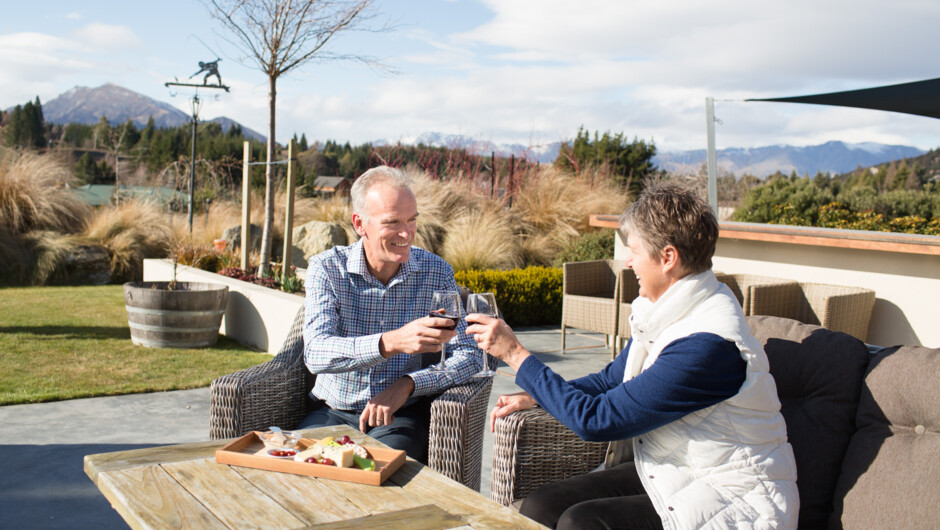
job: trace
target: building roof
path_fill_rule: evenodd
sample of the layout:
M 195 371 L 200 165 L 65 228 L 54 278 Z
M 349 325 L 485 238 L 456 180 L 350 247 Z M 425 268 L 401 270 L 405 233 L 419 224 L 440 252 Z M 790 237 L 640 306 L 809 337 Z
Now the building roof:
M 119 190 L 122 197 L 128 197 L 144 199 L 151 199 L 164 204 L 175 200 L 185 202 L 188 198 L 186 194 L 165 186 L 120 186 Z M 107 184 L 87 184 L 85 185 L 71 188 L 72 192 L 76 194 L 82 201 L 91 206 L 100 206 L 110 204 L 115 191 L 115 186 Z
M 337 176 L 319 176 L 314 179 L 313 187 L 314 189 L 328 191 L 334 191 L 345 181 L 349 181 L 346 178 Z

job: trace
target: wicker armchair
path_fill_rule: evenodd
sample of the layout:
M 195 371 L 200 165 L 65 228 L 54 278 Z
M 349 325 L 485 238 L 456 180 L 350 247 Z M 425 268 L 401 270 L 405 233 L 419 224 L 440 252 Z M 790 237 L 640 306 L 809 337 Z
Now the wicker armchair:
M 794 313 L 798 305 L 799 295 L 799 283 L 793 280 L 775 278 L 749 274 L 728 274 L 717 272 L 715 274 L 719 282 L 725 283 L 735 295 L 744 310 L 745 316 L 754 315 L 760 315 L 781 316 Z
M 819 325 L 833 331 L 844 332 L 865 342 L 875 299 L 875 292 L 869 289 L 809 282 L 805 282 L 745 274 L 730 274 L 716 273 L 718 279 L 729 286 L 741 302 L 745 316 L 764 315 L 794 319 L 807 324 Z
M 604 442 L 585 442 L 540 407 L 512 413 L 505 417 L 497 419 L 495 424 L 491 488 L 491 499 L 507 506 L 526 497 L 530 492 L 542 485 L 591 471 L 603 463 L 608 443 Z
M 631 335 L 629 320 L 632 310 L 631 304 L 639 295 L 639 284 L 633 269 L 625 268 L 619 271 L 618 307 L 618 324 L 617 328 L 618 342 L 619 349 L 622 350 Z M 613 359 L 617 353 L 613 353 L 612 358 Z
M 593 261 L 563 263 L 563 297 L 561 327 L 561 349 L 563 354 L 565 348 L 566 328 L 570 327 L 602 333 L 608 336 L 611 346 L 612 357 L 617 353 L 617 319 L 619 306 L 617 300 L 619 271 L 626 267 L 625 261 L 611 260 L 595 260 Z
M 304 363 L 302 334 L 304 311 L 301 307 L 296 316 L 290 332 L 278 354 L 270 361 L 244 370 L 223 376 L 212 382 L 210 392 L 210 439 L 216 439 L 240 436 L 252 430 L 265 430 L 272 424 L 286 429 L 295 427 L 308 412 L 308 395 L 316 376 L 309 373 Z M 487 416 L 486 411 L 493 379 L 483 378 L 450 388 L 434 399 L 431 408 L 428 466 L 479 492 L 480 486 L 483 432 Z
M 801 295 L 798 300 L 798 306 L 794 315 L 775 315 L 794 319 L 807 324 L 819 325 L 832 331 L 844 332 L 864 342 L 867 338 L 868 330 L 876 296 L 873 290 L 862 288 L 806 282 L 801 282 L 799 286 Z

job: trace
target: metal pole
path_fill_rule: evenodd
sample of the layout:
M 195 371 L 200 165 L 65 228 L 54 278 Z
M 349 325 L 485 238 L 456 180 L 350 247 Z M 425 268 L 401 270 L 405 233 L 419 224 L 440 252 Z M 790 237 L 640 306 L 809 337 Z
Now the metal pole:
M 194 95 L 192 101 L 193 119 L 192 136 L 191 159 L 191 171 L 189 179 L 189 193 L 188 216 L 188 223 L 189 233 L 192 234 L 193 225 L 194 195 L 195 158 L 196 154 L 196 138 L 197 128 L 198 108 L 199 100 L 198 95 Z
M 289 269 L 292 264 L 292 237 L 294 206 L 294 194 L 295 180 L 293 172 L 293 161 L 295 150 L 295 142 L 293 139 L 289 142 L 288 151 L 287 176 L 286 190 L 287 188 L 287 199 L 285 219 L 285 229 L 283 246 L 282 269 L 282 283 L 286 280 L 289 274 Z
M 243 148 L 243 185 L 241 235 L 241 269 L 247 271 L 248 267 L 249 240 L 250 232 L 250 209 L 251 205 L 250 186 L 250 170 L 249 165 L 251 153 L 249 141 L 244 141 Z
M 711 97 L 706 97 L 707 146 L 707 171 L 708 201 L 717 218 L 718 215 L 717 186 L 717 171 L 715 141 L 715 136 L 714 99 Z

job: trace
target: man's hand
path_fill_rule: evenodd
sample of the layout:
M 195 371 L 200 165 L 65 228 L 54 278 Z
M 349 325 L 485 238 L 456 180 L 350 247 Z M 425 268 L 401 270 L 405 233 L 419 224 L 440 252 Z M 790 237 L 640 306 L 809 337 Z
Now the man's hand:
M 526 391 L 512 394 L 503 394 L 498 398 L 490 415 L 490 422 L 491 432 L 495 431 L 495 422 L 496 418 L 503 417 L 517 410 L 525 410 L 534 407 L 537 403 Z
M 382 334 L 379 345 L 381 354 L 385 359 L 399 353 L 408 354 L 420 354 L 440 351 L 443 345 L 453 338 L 458 333 L 453 329 L 443 329 L 443 327 L 453 325 L 453 321 L 445 318 L 423 317 L 409 323 L 402 327 Z
M 385 390 L 370 399 L 360 416 L 359 427 L 364 434 L 367 427 L 374 427 L 391 424 L 394 420 L 394 413 L 403 406 L 415 388 L 414 380 L 407 376 L 402 376 Z
M 522 345 L 514 334 L 512 330 L 503 320 L 486 316 L 481 314 L 471 313 L 466 318 L 469 325 L 465 331 L 472 335 L 480 348 L 489 354 L 504 361 L 516 371 L 522 363 L 530 354 Z

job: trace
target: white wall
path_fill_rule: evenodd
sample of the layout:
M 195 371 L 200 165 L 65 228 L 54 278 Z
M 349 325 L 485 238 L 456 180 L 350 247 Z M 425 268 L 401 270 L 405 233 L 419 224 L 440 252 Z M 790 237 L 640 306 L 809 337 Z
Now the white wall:
M 903 344 L 940 347 L 940 256 L 920 254 L 736 239 L 721 237 L 718 243 L 713 263 L 713 270 L 729 273 L 746 273 L 783 278 L 873 289 L 877 293 L 867 340 L 869 344 L 884 346 Z M 615 253 L 615 259 L 625 259 L 626 248 L 618 234 Z

